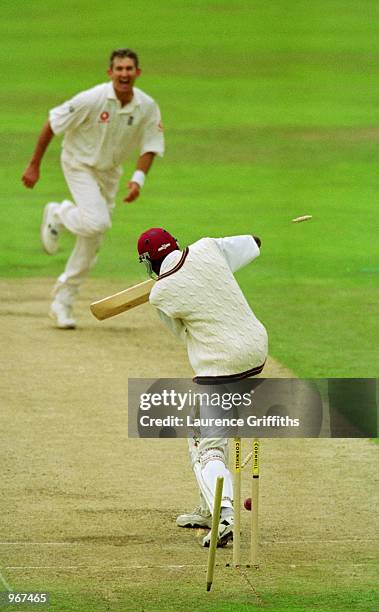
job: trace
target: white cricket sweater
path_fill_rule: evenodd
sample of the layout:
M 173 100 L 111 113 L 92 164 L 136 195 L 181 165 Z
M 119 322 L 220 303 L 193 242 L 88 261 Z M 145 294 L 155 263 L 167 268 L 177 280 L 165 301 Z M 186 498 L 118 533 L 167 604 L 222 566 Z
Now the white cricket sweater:
M 189 362 L 197 376 L 213 376 L 232 375 L 244 372 L 263 364 L 267 356 L 268 340 L 265 328 L 255 316 L 232 273 L 253 260 L 261 252 L 252 236 L 236 236 L 222 239 L 204 238 L 193 244 L 183 252 L 177 250 L 169 254 L 162 263 L 160 276 L 150 293 L 150 303 L 156 307 L 160 316 L 175 334 L 186 340 Z

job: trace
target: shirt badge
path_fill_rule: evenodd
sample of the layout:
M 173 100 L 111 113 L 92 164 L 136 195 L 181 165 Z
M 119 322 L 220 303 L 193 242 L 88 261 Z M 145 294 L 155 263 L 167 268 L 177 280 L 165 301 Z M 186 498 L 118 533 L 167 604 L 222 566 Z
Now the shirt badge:
M 135 117 L 131 116 L 128 119 L 127 125 L 128 124 L 130 127 L 133 124 L 134 118 Z
M 100 115 L 99 120 L 102 123 L 107 123 L 109 121 L 110 115 L 107 111 L 103 111 Z

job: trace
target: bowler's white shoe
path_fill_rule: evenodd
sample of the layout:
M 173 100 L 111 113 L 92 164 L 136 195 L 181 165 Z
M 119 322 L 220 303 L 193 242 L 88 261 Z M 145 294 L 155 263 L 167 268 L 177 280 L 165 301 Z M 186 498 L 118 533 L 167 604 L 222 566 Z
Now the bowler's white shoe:
M 57 251 L 60 229 L 60 225 L 56 219 L 56 213 L 59 208 L 59 204 L 51 202 L 47 204 L 44 209 L 42 222 L 40 231 L 41 241 L 44 249 L 47 254 L 52 255 Z
M 64 329 L 76 329 L 76 322 L 73 317 L 71 305 L 66 305 L 60 302 L 56 299 L 51 303 L 49 315 L 55 322 L 57 328 Z
M 212 523 L 212 516 L 208 510 L 198 506 L 191 513 L 179 515 L 176 520 L 177 525 L 181 527 L 203 527 L 210 528 Z
M 234 517 L 230 516 L 221 520 L 218 526 L 218 530 L 217 547 L 222 547 L 226 546 L 228 542 L 233 540 Z M 202 543 L 203 547 L 209 547 L 211 538 L 211 530 L 203 539 Z

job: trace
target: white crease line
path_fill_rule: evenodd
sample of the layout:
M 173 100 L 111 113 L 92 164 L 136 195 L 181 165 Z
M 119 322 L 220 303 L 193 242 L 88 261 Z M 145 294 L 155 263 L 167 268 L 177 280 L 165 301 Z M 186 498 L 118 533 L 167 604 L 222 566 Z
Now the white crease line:
M 346 539 L 342 538 L 340 539 L 330 539 L 324 540 L 316 539 L 318 540 L 310 539 L 293 540 L 273 541 L 264 541 L 260 543 L 263 545 L 279 545 L 296 544 L 294 545 L 303 544 L 340 544 L 369 543 L 376 542 L 377 540 L 373 538 L 365 539 L 359 539 L 361 538 L 353 539 Z
M 189 568 L 203 568 L 207 567 L 204 563 L 203 565 L 197 564 L 189 564 L 185 565 L 145 565 L 123 566 L 111 566 L 106 568 L 103 566 L 83 565 L 67 566 L 7 566 L 6 570 L 41 570 L 46 569 L 61 570 L 65 570 L 74 569 L 72 570 L 88 569 L 100 571 L 128 570 L 139 569 L 175 569 L 173 570 Z
M 11 586 L 8 583 L 0 571 L 0 580 L 3 585 L 8 592 L 12 592 L 13 590 Z
M 46 545 L 51 546 L 55 545 L 57 546 L 61 545 L 66 546 L 79 546 L 85 544 L 81 542 L 41 542 L 19 541 L 10 541 L 8 542 L 0 542 L 0 546 L 3 545 L 3 546 L 14 545 L 20 545 L 24 546 L 31 545 L 41 546 Z
M 339 539 L 329 539 L 325 540 L 315 539 L 303 539 L 299 540 L 265 540 L 261 541 L 261 545 L 267 545 L 308 544 L 336 544 L 340 543 L 343 544 L 360 543 L 375 542 L 378 540 L 373 538 L 365 539 L 356 538 L 354 539 L 347 539 L 343 538 Z M 87 546 L 93 546 L 93 543 L 89 542 L 39 542 L 17 541 L 11 541 L 9 542 L 0 542 L 0 546 L 76 546 L 80 547 Z M 101 546 L 113 546 L 112 542 L 105 542 L 96 545 Z

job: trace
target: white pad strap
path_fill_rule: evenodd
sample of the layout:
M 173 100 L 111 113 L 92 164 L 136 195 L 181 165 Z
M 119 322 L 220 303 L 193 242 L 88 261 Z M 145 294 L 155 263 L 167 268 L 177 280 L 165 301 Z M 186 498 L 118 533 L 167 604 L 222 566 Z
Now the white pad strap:
M 233 490 L 232 478 L 230 473 L 225 464 L 224 452 L 221 449 L 211 448 L 200 454 L 200 460 L 193 463 L 193 468 L 201 493 L 204 498 L 211 513 L 213 514 L 215 489 L 218 475 L 224 477 L 223 495 L 221 506 L 232 508 Z

